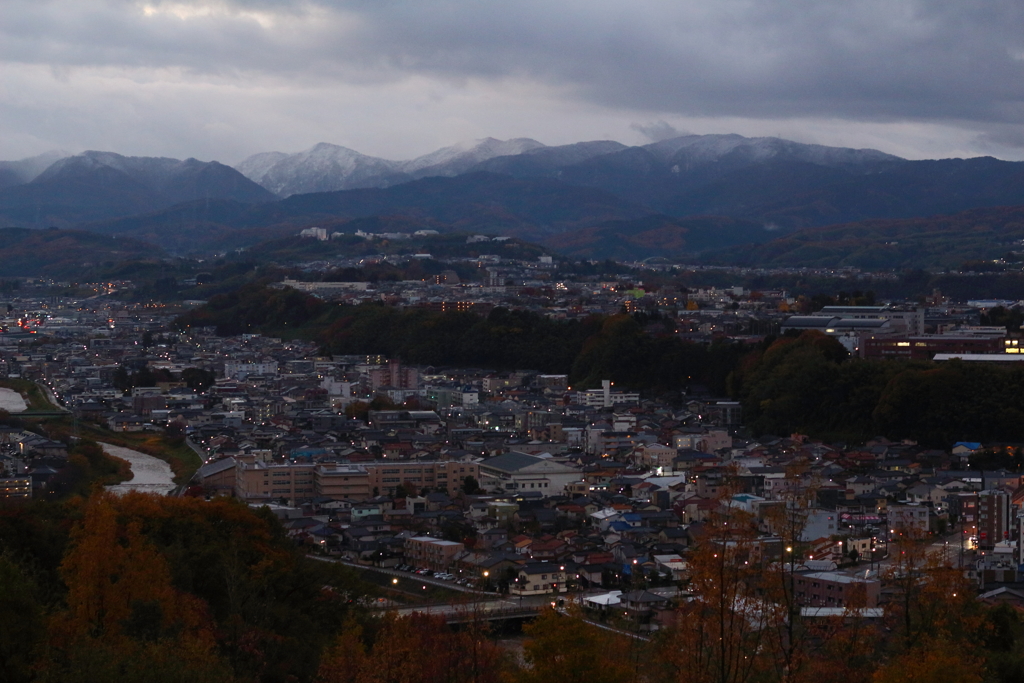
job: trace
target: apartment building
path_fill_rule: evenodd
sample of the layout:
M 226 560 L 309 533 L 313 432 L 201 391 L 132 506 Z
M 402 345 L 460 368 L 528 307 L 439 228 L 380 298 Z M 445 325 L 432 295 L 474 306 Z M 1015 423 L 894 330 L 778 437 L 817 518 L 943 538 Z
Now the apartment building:
M 401 484 L 409 484 L 418 489 L 424 488 L 439 489 L 450 495 L 455 495 L 461 488 L 468 475 L 479 481 L 479 468 L 476 463 L 456 461 L 395 461 L 393 462 L 377 462 L 363 464 L 368 473 L 370 490 L 378 495 L 393 495 Z
M 247 502 L 266 502 L 282 499 L 294 502 L 312 499 L 316 495 L 315 478 L 315 466 L 311 463 L 296 463 L 276 464 L 257 461 L 251 456 L 239 456 L 236 460 L 235 473 L 236 477 L 235 492 L 236 496 Z
M 449 495 L 457 494 L 468 475 L 479 480 L 479 469 L 477 463 L 453 461 L 404 461 L 351 464 L 345 463 L 287 463 L 279 464 L 258 462 L 251 456 L 240 456 L 235 469 L 235 496 L 248 502 L 257 502 L 284 499 L 294 502 L 301 502 L 317 497 L 325 497 L 337 500 L 365 500 L 378 495 L 394 495 L 402 484 L 408 484 L 418 490 L 425 488 L 441 490 Z
M 437 571 L 447 570 L 454 564 L 455 558 L 461 554 L 465 549 L 462 543 L 423 536 L 406 538 L 404 542 L 405 561 L 419 567 L 425 567 Z
M 823 607 L 845 607 L 850 604 L 860 607 L 877 607 L 881 591 L 880 581 L 873 579 L 867 579 L 838 572 L 810 572 L 793 574 L 793 585 L 797 601 L 803 605 Z

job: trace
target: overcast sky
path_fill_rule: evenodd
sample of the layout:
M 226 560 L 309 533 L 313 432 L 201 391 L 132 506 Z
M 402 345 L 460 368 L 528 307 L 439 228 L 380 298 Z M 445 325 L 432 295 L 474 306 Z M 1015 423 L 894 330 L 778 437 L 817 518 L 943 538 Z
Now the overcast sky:
M 911 158 L 989 155 L 1024 160 L 1024 0 L 0 0 L 0 159 L 17 159 L 57 148 L 73 152 L 96 148 L 134 155 L 188 157 L 233 163 L 261 151 L 297 152 L 323 140 L 389 159 L 411 158 L 460 141 L 484 137 L 530 137 L 550 145 L 605 138 L 636 145 L 679 132 L 773 135 L 805 142 L 877 149 Z

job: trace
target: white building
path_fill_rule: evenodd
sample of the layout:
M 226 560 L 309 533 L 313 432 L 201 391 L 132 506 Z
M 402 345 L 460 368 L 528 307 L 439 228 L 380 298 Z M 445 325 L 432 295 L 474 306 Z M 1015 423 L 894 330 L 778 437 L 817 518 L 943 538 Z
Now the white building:
M 568 485 L 580 479 L 580 470 L 561 463 L 548 459 L 517 452 L 510 452 L 479 462 L 480 485 L 487 490 L 498 490 L 509 493 L 538 492 L 545 496 L 561 495 Z

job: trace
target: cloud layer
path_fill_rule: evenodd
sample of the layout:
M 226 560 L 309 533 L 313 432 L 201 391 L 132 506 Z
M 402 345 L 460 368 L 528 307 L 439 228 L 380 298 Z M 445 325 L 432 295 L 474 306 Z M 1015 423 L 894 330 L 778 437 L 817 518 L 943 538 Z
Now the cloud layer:
M 529 136 L 553 144 L 607 136 L 633 144 L 672 130 L 774 134 L 827 144 L 882 147 L 886 151 L 916 157 L 991 153 L 1008 158 L 1024 157 L 1024 3 L 1001 0 L 852 0 L 836 3 L 813 0 L 583 0 L 495 2 L 491 0 L 5 0 L 0 26 L 0 159 L 61 147 L 236 160 L 259 150 L 295 151 L 323 139 L 384 157 L 407 158 L 466 138 Z

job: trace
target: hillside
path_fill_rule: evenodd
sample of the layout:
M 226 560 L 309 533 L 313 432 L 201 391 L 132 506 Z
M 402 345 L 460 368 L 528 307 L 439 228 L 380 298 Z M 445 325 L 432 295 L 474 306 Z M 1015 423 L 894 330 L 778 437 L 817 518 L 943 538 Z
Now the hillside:
M 273 195 L 232 168 L 216 162 L 123 156 L 107 152 L 88 152 L 58 160 L 28 182 L 11 184 L 0 191 L 0 220 L 3 225 L 29 227 L 74 226 L 82 223 L 150 212 L 180 203 L 203 199 L 227 199 L 245 203 L 257 203 L 275 199 Z M 11 182 L 13 168 L 8 170 L 6 182 Z
M 529 241 L 611 220 L 634 220 L 651 212 L 599 190 L 570 186 L 553 179 L 516 179 L 496 174 L 476 173 L 447 178 L 439 177 L 428 178 L 393 187 L 295 195 L 281 201 L 251 205 L 228 201 L 201 201 L 127 218 L 88 223 L 84 229 L 110 234 L 122 234 L 152 241 L 176 252 L 244 247 L 277 236 L 284 236 L 313 225 L 348 233 L 367 228 L 351 221 L 375 218 L 381 224 L 401 227 L 376 231 L 412 231 L 431 228 L 442 232 L 473 232 L 510 235 Z
M 736 245 L 757 244 L 769 241 L 776 233 L 765 229 L 760 223 L 719 216 L 688 217 L 676 219 L 661 215 L 657 215 L 630 221 L 609 221 L 599 225 L 557 235 L 542 241 L 543 245 L 564 255 L 581 259 L 610 259 L 629 261 L 658 257 L 670 259 L 691 260 L 707 250 Z
M 133 239 L 116 238 L 78 230 L 36 230 L 21 228 L 0 228 L 0 277 L 35 276 L 59 278 L 76 277 L 89 269 L 112 265 L 124 261 L 158 258 L 164 255 L 161 249 Z
M 952 214 L 910 219 L 860 221 L 798 231 L 757 246 L 737 246 L 706 254 L 705 262 L 769 267 L 804 266 L 844 267 L 849 266 L 870 269 L 937 268 L 958 268 L 968 261 L 990 261 L 1020 249 L 1024 238 L 1024 206 L 976 209 Z
M 238 166 L 250 176 L 215 162 L 122 156 L 108 152 L 90 152 L 60 159 L 59 154 L 0 164 L 0 225 L 31 227 L 71 227 L 148 241 L 176 254 L 221 253 L 292 235 L 304 228 L 317 225 L 331 232 L 411 232 L 426 228 L 445 233 L 500 234 L 543 245 L 575 257 L 633 260 L 657 256 L 690 260 L 719 249 L 716 259 L 796 265 L 847 264 L 875 267 L 931 266 L 999 256 L 1016 235 L 997 216 L 998 229 L 959 234 L 950 215 L 972 211 L 1024 206 L 1024 163 L 985 158 L 909 161 L 874 150 L 827 147 L 772 138 L 747 138 L 737 135 L 690 135 L 632 148 L 606 139 L 552 147 L 526 138 L 503 141 L 489 138 L 447 147 L 409 161 L 387 161 L 324 142 L 295 156 L 274 152 L 255 155 Z M 769 250 L 750 249 L 775 237 Z M 291 195 L 281 200 L 270 191 Z M 827 225 L 832 232 L 814 233 Z

